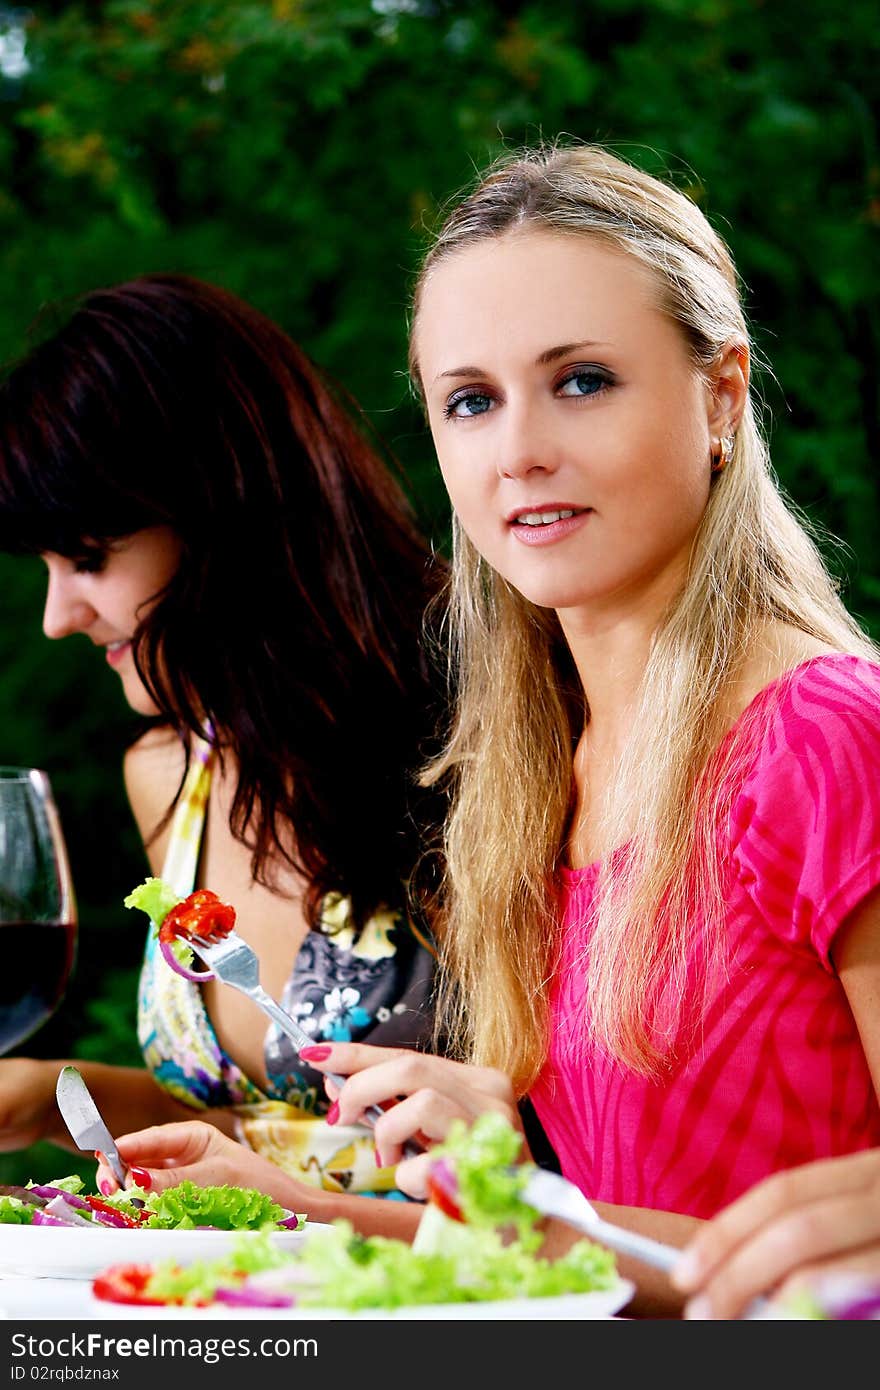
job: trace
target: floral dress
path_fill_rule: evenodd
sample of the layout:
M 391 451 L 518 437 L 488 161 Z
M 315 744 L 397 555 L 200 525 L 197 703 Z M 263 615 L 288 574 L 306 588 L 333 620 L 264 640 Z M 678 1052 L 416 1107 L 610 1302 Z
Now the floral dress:
M 239 1139 L 294 1177 L 332 1191 L 404 1197 L 394 1186 L 392 1169 L 377 1169 L 371 1133 L 362 1127 L 327 1126 L 324 1118 L 329 1105 L 320 1074 L 300 1060 L 290 1040 L 273 1022 L 267 1029 L 264 1046 L 268 1087 L 264 1090 L 247 1076 L 222 1048 L 205 1009 L 200 986 L 167 968 L 153 930 L 149 930 L 140 980 L 138 1003 L 138 1035 L 145 1062 L 159 1085 L 194 1110 L 227 1106 L 235 1111 Z M 432 1031 L 431 996 L 435 960 L 430 945 L 418 936 L 404 913 L 380 910 L 357 936 L 351 926 L 349 901 L 340 894 L 328 894 L 321 907 L 321 931 L 309 931 L 296 956 L 280 1003 L 316 1041 L 364 1041 L 380 1045 L 420 1047 L 428 1044 Z M 189 773 L 174 815 L 162 876 L 182 898 L 196 886 L 200 846 L 210 788 L 213 755 L 209 745 L 200 742 L 194 750 Z

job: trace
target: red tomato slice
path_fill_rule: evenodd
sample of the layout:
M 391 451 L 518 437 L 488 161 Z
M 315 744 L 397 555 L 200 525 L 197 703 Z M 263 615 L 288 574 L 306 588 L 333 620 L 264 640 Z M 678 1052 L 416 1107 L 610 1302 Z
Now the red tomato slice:
M 185 940 L 194 933 L 216 943 L 225 937 L 234 928 L 236 917 L 235 909 L 230 905 L 223 903 L 213 891 L 206 889 L 198 889 L 168 911 L 159 932 L 160 940 L 168 942 L 176 938 Z
M 95 1211 L 102 1212 L 113 1215 L 122 1225 L 130 1227 L 137 1227 L 150 1218 L 146 1210 L 136 1217 L 132 1216 L 100 1198 L 87 1194 L 83 1194 L 84 1198 Z
M 456 1221 L 464 1222 L 464 1217 L 461 1208 L 435 1179 L 429 1175 L 427 1184 L 428 1200 L 435 1205 L 447 1216 Z
M 163 1300 L 147 1296 L 145 1288 L 153 1272 L 151 1265 L 128 1264 L 111 1266 L 93 1279 L 92 1289 L 94 1296 L 100 1300 L 117 1303 L 162 1306 Z

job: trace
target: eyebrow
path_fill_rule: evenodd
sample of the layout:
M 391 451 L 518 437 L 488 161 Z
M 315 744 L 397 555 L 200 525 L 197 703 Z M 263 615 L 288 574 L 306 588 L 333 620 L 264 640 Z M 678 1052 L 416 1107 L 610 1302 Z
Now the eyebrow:
M 585 340 L 577 342 L 570 343 L 551 348 L 540 354 L 536 360 L 536 365 L 547 365 L 584 348 L 606 347 L 611 345 L 607 343 L 593 340 Z
M 535 365 L 540 366 L 549 365 L 556 361 L 573 353 L 586 348 L 605 347 L 612 346 L 608 343 L 592 340 L 583 340 L 576 342 L 562 344 L 548 349 L 541 353 L 535 360 Z M 464 365 L 438 374 L 434 381 L 452 378 L 460 378 L 485 375 L 485 370 L 475 365 Z

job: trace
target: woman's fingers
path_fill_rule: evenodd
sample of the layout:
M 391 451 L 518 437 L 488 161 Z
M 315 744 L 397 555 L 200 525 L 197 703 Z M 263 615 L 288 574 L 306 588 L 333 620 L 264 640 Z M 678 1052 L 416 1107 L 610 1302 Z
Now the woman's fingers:
M 488 1109 L 498 1111 L 515 1127 L 519 1121 L 514 1108 L 503 1105 L 494 1098 L 472 1089 L 461 1089 L 453 1096 L 424 1087 L 390 1106 L 374 1125 L 374 1144 L 384 1166 L 394 1166 L 402 1157 L 404 1144 L 410 1139 L 420 1146 L 429 1148 L 447 1138 L 451 1124 L 457 1119 L 469 1124 Z
M 880 1239 L 880 1222 L 874 1231 L 866 1230 L 862 1204 L 847 1197 L 814 1202 L 807 1207 L 775 1219 L 738 1247 L 726 1262 L 717 1268 L 701 1289 L 693 1306 L 686 1307 L 685 1317 L 734 1318 L 740 1316 L 752 1299 L 759 1295 L 771 1293 L 793 1279 L 838 1259 L 862 1246 L 866 1239 Z
M 149 1128 L 119 1137 L 117 1144 L 118 1151 L 130 1174 L 129 1186 L 138 1186 L 146 1190 L 162 1190 L 187 1179 L 201 1183 L 236 1182 L 234 1177 L 226 1176 L 210 1177 L 210 1173 L 233 1173 L 240 1165 L 241 1148 L 212 1125 L 199 1121 L 184 1121 Z M 102 1154 L 96 1176 L 99 1189 L 105 1195 L 120 1189 Z
M 832 1158 L 778 1173 L 758 1184 L 704 1225 L 688 1247 L 672 1275 L 672 1281 L 681 1291 L 690 1292 L 702 1287 L 715 1268 L 724 1263 L 741 1244 L 754 1238 L 761 1229 L 781 1216 L 797 1211 L 822 1198 L 867 1192 L 872 1185 L 880 1183 L 880 1152 L 865 1151 L 845 1158 Z
M 430 1158 L 420 1157 L 399 1163 L 407 1140 L 427 1148 L 446 1139 L 451 1123 L 457 1119 L 469 1123 L 486 1110 L 498 1110 L 515 1128 L 522 1128 L 511 1081 L 502 1073 L 407 1049 L 380 1048 L 364 1044 L 339 1043 L 317 1045 L 303 1050 L 302 1057 L 318 1070 L 347 1077 L 341 1088 L 328 1076 L 325 1089 L 334 1102 L 328 1117 L 330 1123 L 357 1124 L 369 1108 L 378 1106 L 385 1112 L 374 1124 L 375 1147 L 383 1167 L 397 1164 L 396 1182 L 410 1196 L 425 1198 Z
M 201 1121 L 194 1120 L 155 1126 L 120 1137 L 116 1144 L 121 1157 L 130 1166 L 134 1164 L 148 1165 L 162 1168 L 190 1164 L 203 1159 L 215 1146 L 219 1147 L 230 1142 L 213 1126 Z
M 786 1214 L 795 1212 L 824 1197 L 864 1192 L 880 1180 L 880 1152 L 866 1151 L 846 1158 L 832 1158 L 777 1173 L 758 1184 L 704 1225 L 687 1248 L 671 1276 L 676 1287 L 687 1293 L 700 1288 L 716 1268 L 729 1259 L 738 1246 L 753 1239 L 761 1229 Z
M 428 1180 L 430 1171 L 431 1157 L 430 1152 L 417 1157 L 406 1159 L 397 1165 L 395 1172 L 395 1181 L 399 1189 L 411 1197 L 423 1201 L 427 1199 L 428 1193 Z
M 319 1070 L 347 1075 L 348 1079 L 336 1097 L 339 1119 L 346 1124 L 356 1123 L 366 1108 L 373 1105 L 383 1106 L 424 1089 L 455 1099 L 472 1091 L 498 1102 L 498 1108 L 515 1109 L 511 1083 L 503 1073 L 485 1068 L 479 1068 L 411 1050 L 381 1048 L 358 1044 L 334 1044 L 304 1050 L 302 1056 Z M 333 1094 L 336 1086 L 330 1081 L 327 1092 Z
M 294 1179 L 276 1165 L 210 1124 L 199 1121 L 185 1121 L 155 1127 L 120 1137 L 118 1144 L 120 1154 L 129 1166 L 131 1185 L 154 1191 L 162 1191 L 187 1180 L 202 1186 L 225 1185 L 251 1187 L 267 1194 L 281 1205 L 292 1210 L 308 1210 L 315 1196 L 315 1189 Z M 119 1190 L 102 1154 L 97 1181 L 107 1184 L 99 1189 L 106 1194 Z
M 842 1256 L 801 1270 L 777 1290 L 779 1299 L 795 1300 L 806 1292 L 820 1301 L 821 1306 L 829 1308 L 835 1316 L 848 1304 L 869 1298 L 874 1303 L 873 1316 L 880 1312 L 880 1243 L 875 1242 L 858 1252 L 848 1251 Z
M 381 1066 L 396 1064 L 401 1070 L 400 1074 L 418 1084 L 431 1084 L 434 1076 L 446 1076 L 464 1083 L 477 1085 L 479 1089 L 503 1098 L 512 1093 L 509 1078 L 503 1073 L 494 1069 L 478 1067 L 410 1049 L 399 1049 L 351 1043 L 334 1043 L 303 1049 L 301 1056 L 319 1071 L 340 1073 L 351 1078 Z
M 873 1243 L 880 1248 L 880 1190 L 877 1186 L 878 1155 L 865 1153 L 844 1160 L 833 1159 L 780 1173 L 765 1181 L 704 1226 L 686 1251 L 671 1277 L 680 1290 L 695 1295 L 686 1309 L 686 1317 L 738 1317 L 755 1296 L 790 1287 L 803 1276 L 852 1258 L 861 1259 L 863 1251 Z

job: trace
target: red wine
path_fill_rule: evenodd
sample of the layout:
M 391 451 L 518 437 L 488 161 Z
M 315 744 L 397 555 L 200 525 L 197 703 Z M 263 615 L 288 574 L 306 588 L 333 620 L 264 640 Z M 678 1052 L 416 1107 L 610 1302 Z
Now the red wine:
M 39 1028 L 54 1012 L 61 1000 L 73 969 L 76 947 L 76 926 L 72 923 L 0 923 L 0 1056 L 15 1047 Z

